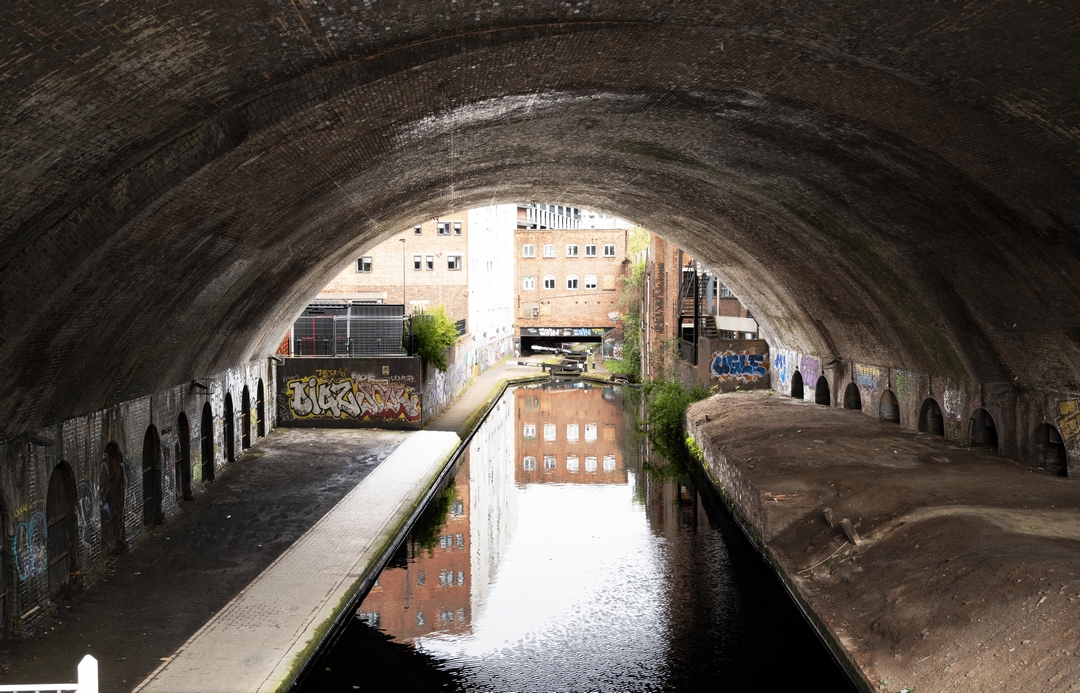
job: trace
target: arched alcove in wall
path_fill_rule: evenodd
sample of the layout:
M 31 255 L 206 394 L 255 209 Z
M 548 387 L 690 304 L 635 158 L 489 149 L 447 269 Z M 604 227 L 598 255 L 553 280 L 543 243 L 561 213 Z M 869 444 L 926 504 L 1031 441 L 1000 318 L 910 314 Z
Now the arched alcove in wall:
M 935 435 L 944 436 L 945 432 L 944 427 L 944 419 L 939 404 L 932 398 L 927 398 L 923 404 L 920 413 L 918 428 L 919 432 Z
M 230 463 L 235 461 L 235 416 L 231 393 L 226 393 L 224 400 L 223 427 L 224 436 L 225 456 L 226 462 Z
M 861 410 L 862 408 L 861 395 L 857 385 L 853 382 L 849 382 L 845 390 L 844 399 L 844 409 Z
M 69 587 L 72 575 L 78 571 L 78 528 L 76 487 L 73 473 L 66 463 L 61 462 L 53 469 L 49 483 L 46 504 L 46 546 L 49 595 L 54 598 L 65 593 Z
M 996 450 L 998 446 L 998 436 L 996 423 L 990 413 L 986 409 L 978 408 L 972 414 L 969 421 L 969 442 L 970 446 L 988 447 Z
M 823 374 L 818 377 L 815 387 L 815 403 L 822 405 L 831 406 L 831 393 L 828 381 Z
M 800 370 L 795 370 L 791 377 L 791 381 L 790 396 L 795 399 L 804 399 L 804 388 L 803 379 Z
M 1040 466 L 1060 476 L 1067 476 L 1068 471 L 1067 462 L 1067 453 L 1063 439 L 1058 429 L 1053 425 L 1045 423 L 1036 427 L 1032 435 L 1033 456 L 1038 462 Z
M 201 414 L 200 433 L 201 475 L 203 482 L 209 482 L 214 480 L 215 476 L 214 443 L 214 421 L 210 402 L 205 402 Z
M 241 402 L 241 445 L 242 451 L 251 447 L 251 402 L 249 390 L 245 383 L 242 391 Z
M 900 423 L 900 413 L 898 400 L 892 390 L 886 389 L 881 396 L 879 407 L 879 418 L 884 421 L 895 423 Z
M 155 425 L 151 424 L 147 429 L 144 438 L 142 452 L 142 515 L 144 527 L 158 524 L 163 521 L 162 500 L 162 458 L 160 436 Z

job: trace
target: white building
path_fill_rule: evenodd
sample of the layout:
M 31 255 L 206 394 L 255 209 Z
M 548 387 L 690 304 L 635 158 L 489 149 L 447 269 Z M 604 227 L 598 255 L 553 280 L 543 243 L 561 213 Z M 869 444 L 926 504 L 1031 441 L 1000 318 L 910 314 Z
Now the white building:
M 472 339 L 473 362 L 482 371 L 513 351 L 513 314 L 515 293 L 514 230 L 517 224 L 518 205 L 505 204 L 472 209 L 468 213 L 467 253 L 469 274 L 468 324 Z

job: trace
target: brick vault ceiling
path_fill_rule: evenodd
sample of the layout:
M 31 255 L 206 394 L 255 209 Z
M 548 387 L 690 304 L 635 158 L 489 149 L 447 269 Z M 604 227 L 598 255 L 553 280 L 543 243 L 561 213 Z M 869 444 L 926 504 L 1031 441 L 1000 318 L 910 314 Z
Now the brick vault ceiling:
M 0 356 L 2 430 L 8 434 L 98 409 L 269 353 L 302 305 L 355 253 L 420 219 L 491 202 L 555 200 L 631 218 L 680 245 L 725 277 L 762 324 L 773 345 L 983 382 L 1005 381 L 1046 389 L 1075 389 L 1080 378 L 1078 225 L 1080 5 L 1002 1 L 991 8 L 957 3 L 610 2 L 550 3 L 259 1 L 240 4 L 191 0 L 177 3 L 105 3 L 91 8 L 13 3 L 0 10 Z

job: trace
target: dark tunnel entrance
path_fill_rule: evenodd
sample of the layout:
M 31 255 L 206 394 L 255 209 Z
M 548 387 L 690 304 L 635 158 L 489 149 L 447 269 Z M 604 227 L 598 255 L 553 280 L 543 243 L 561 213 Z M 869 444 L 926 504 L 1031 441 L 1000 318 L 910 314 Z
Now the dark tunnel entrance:
M 203 407 L 200 430 L 201 456 L 201 469 L 203 482 L 213 481 L 215 477 L 214 462 L 214 427 L 211 404 L 207 401 Z
M 225 395 L 224 403 L 223 427 L 226 463 L 231 463 L 235 461 L 235 433 L 234 429 L 235 421 L 235 416 L 231 393 Z
M 890 390 L 885 390 L 882 394 L 879 407 L 879 418 L 884 421 L 895 423 L 900 423 L 900 414 L 898 401 L 894 393 Z
M 1034 430 L 1033 439 L 1034 455 L 1040 466 L 1060 476 L 1067 476 L 1067 452 L 1062 437 L 1057 428 L 1049 424 L 1041 424 Z
M 852 410 L 862 410 L 861 395 L 857 385 L 852 382 L 846 387 L 844 397 L 844 408 Z
M 162 486 L 160 437 L 155 426 L 151 425 L 147 429 L 144 437 L 142 455 L 143 524 L 147 526 L 158 524 L 163 521 L 162 504 Z
M 791 385 L 791 397 L 797 399 L 804 399 L 804 388 L 802 375 L 799 370 L 795 370 L 792 376 Z
M 75 481 L 70 468 L 62 462 L 54 469 L 49 483 L 46 507 L 46 546 L 49 595 L 54 598 L 66 592 L 72 575 L 77 569 L 77 544 L 78 534 Z
M 945 432 L 944 427 L 944 419 L 940 407 L 934 399 L 928 398 L 923 404 L 920 414 L 918 430 L 922 433 L 928 433 L 933 435 L 944 436 Z
M 830 406 L 832 402 L 831 397 L 831 393 L 828 381 L 824 375 L 819 375 L 815 388 L 815 404 Z
M 996 450 L 998 446 L 998 436 L 996 426 L 993 417 L 984 409 L 979 409 L 975 410 L 971 417 L 969 427 L 969 438 L 971 446 L 989 447 Z

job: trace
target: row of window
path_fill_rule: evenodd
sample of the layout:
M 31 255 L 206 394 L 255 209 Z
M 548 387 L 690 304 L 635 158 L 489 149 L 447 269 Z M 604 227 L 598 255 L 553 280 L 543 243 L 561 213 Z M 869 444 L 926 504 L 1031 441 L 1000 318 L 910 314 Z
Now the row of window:
M 536 256 L 536 246 L 532 244 L 524 244 L 522 247 L 522 257 L 527 258 L 531 258 Z M 548 258 L 552 258 L 556 257 L 556 244 L 545 244 L 543 247 L 543 257 Z M 612 258 L 616 257 L 616 248 L 615 244 L 605 244 L 603 247 L 603 257 Z M 597 257 L 597 244 L 586 244 L 584 247 L 584 257 Z M 579 245 L 575 244 L 568 244 L 566 247 L 566 257 L 579 257 Z
M 544 440 L 548 442 L 557 440 L 557 426 L 553 423 L 544 423 L 543 428 Z M 595 442 L 597 438 L 597 423 L 586 423 L 584 429 L 584 438 L 586 442 Z M 566 424 L 566 439 L 570 442 L 577 442 L 579 438 L 579 423 Z M 523 439 L 528 440 L 535 440 L 537 436 L 537 428 L 535 423 L 523 423 Z M 605 439 L 614 439 L 614 425 L 605 425 L 606 429 L 611 428 L 610 432 L 605 431 Z
M 448 586 L 454 586 L 455 582 L 455 575 L 453 571 L 449 569 L 441 569 L 439 576 L 439 586 L 445 587 Z M 417 572 L 416 584 L 419 586 L 426 586 L 426 572 L 422 570 Z M 458 571 L 456 575 L 456 584 L 459 586 L 464 585 L 465 577 L 464 571 Z
M 585 275 L 583 285 L 579 287 L 579 277 L 576 275 L 568 275 L 566 278 L 566 289 L 571 290 L 582 288 L 586 290 L 595 290 L 598 288 L 597 283 L 597 275 Z M 556 288 L 556 279 L 555 275 L 545 275 L 542 277 L 543 289 L 548 290 L 552 290 Z M 534 290 L 536 287 L 536 279 L 535 275 L 527 275 L 523 277 L 522 289 L 527 290 Z
M 440 535 L 440 548 L 446 549 L 450 549 L 454 548 L 456 539 L 456 546 L 459 548 L 464 548 L 464 534 L 459 532 L 454 535 Z
M 429 271 L 434 270 L 435 266 L 435 256 L 431 255 L 422 256 L 420 255 L 413 255 L 414 270 L 419 271 L 425 269 Z M 460 254 L 447 254 L 447 269 L 451 271 L 461 270 L 463 267 L 463 256 Z M 369 256 L 364 256 L 357 259 L 356 264 L 356 272 L 363 273 L 371 273 L 373 266 L 372 258 Z
M 455 610 L 441 610 L 439 613 L 439 619 L 440 625 L 445 626 L 456 622 L 465 623 L 465 608 Z M 377 612 L 357 612 L 354 617 L 374 628 L 381 628 L 381 615 Z M 423 612 L 416 612 L 416 618 L 417 626 L 422 626 L 426 625 L 426 620 Z
M 447 236 L 451 235 L 451 227 L 453 230 L 453 235 L 462 235 L 462 221 L 455 221 L 453 222 L 436 222 L 436 234 L 442 236 Z M 414 235 L 422 235 L 422 225 L 414 225 Z
M 589 473 L 596 473 L 598 457 L 589 455 L 584 457 L 584 472 Z M 579 472 L 579 456 L 569 454 L 566 458 L 566 470 L 573 473 Z M 614 455 L 606 455 L 602 457 L 603 470 L 608 473 L 616 470 L 616 459 Z M 533 455 L 526 455 L 523 459 L 523 465 L 524 471 L 535 471 L 537 467 L 537 458 Z M 553 455 L 543 455 L 544 470 L 557 470 L 557 457 Z

